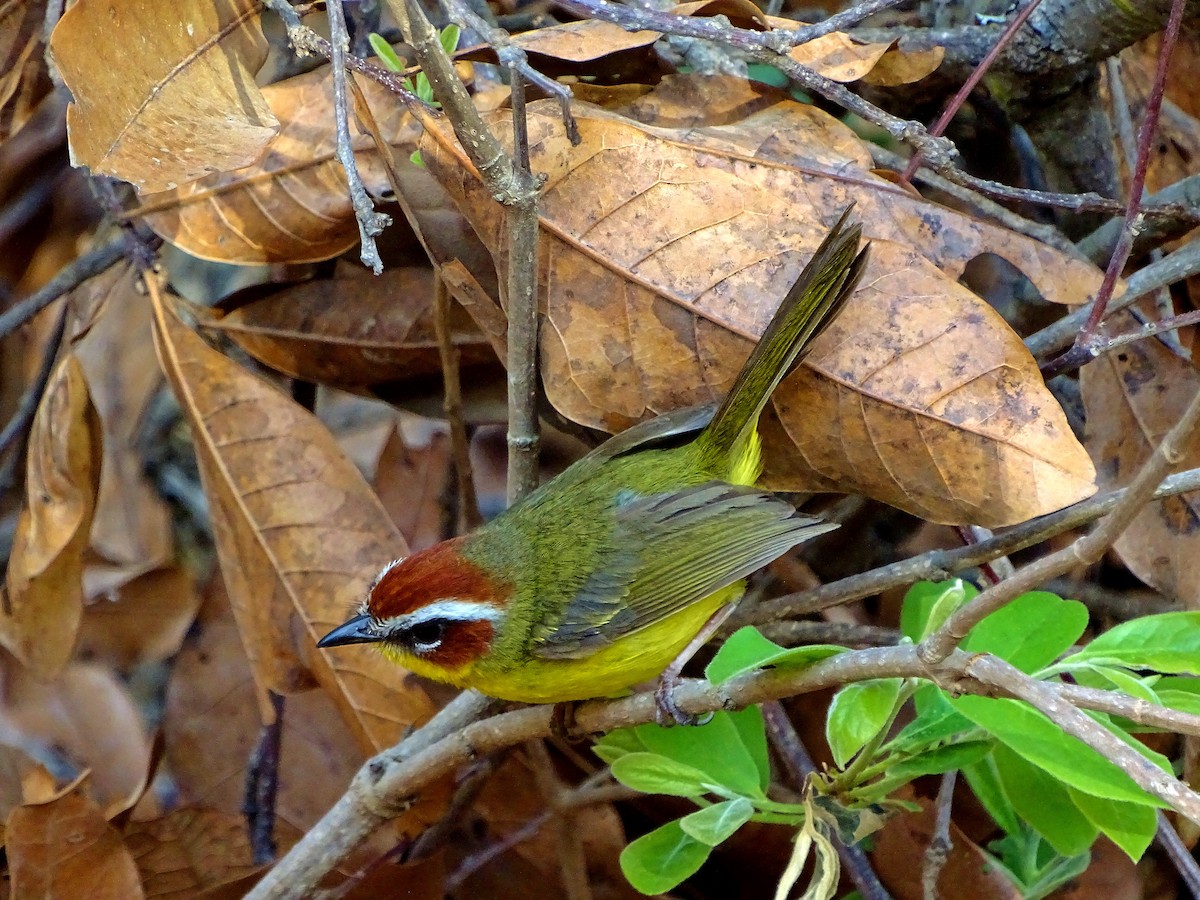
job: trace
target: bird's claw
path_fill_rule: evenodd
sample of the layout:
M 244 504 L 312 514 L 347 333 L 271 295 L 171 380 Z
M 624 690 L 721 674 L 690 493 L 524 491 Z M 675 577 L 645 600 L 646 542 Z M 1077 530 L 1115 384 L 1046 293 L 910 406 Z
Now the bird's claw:
M 580 732 L 575 716 L 577 704 L 573 701 L 554 703 L 550 725 L 552 736 L 571 744 L 578 744 L 587 739 L 587 735 Z
M 662 727 L 668 727 L 673 724 L 694 726 L 707 724 L 713 717 L 713 712 L 697 715 L 688 713 L 681 709 L 674 698 L 674 693 L 678 683 L 678 677 L 670 677 L 665 673 L 660 678 L 655 690 L 655 700 L 656 704 L 655 719 L 657 724 Z

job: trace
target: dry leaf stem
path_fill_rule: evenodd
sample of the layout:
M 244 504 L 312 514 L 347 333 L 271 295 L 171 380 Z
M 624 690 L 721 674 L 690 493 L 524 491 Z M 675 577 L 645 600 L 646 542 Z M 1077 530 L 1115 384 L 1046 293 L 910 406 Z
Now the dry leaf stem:
M 1169 62 L 1178 37 L 1186 0 L 1173 0 L 1170 14 L 1158 53 L 1156 73 L 1138 134 L 1136 160 L 1131 178 L 1121 235 L 1112 254 L 1101 285 L 1093 302 L 1087 320 L 1067 352 L 1043 366 L 1043 374 L 1047 379 L 1068 370 L 1076 368 L 1099 354 L 1097 332 L 1105 315 L 1117 281 L 1129 257 L 1141 214 L 1145 181 L 1151 155 L 1151 145 L 1156 131 L 1164 93 Z
M 346 86 L 346 61 L 349 43 L 341 2 L 333 2 L 326 5 L 331 36 L 332 70 L 334 92 L 336 155 L 345 173 L 349 192 L 360 234 L 360 260 L 378 276 L 384 268 L 374 239 L 392 222 L 390 217 L 375 210 L 358 171 L 349 131 Z
M 444 388 L 443 409 L 449 424 L 452 454 L 456 483 L 458 513 L 457 532 L 462 533 L 478 526 L 481 522 L 469 452 L 469 440 L 463 412 L 458 349 L 454 345 L 450 322 L 450 299 L 446 284 L 439 273 L 434 276 L 434 323 L 442 369 Z
M 939 580 L 994 559 L 1035 545 L 1051 537 L 1092 522 L 1113 511 L 1131 487 L 1096 495 L 1064 509 L 1012 527 L 985 541 L 952 549 L 934 550 L 808 590 L 762 602 L 735 614 L 722 630 L 722 634 L 727 634 L 746 624 L 770 626 L 772 622 L 808 615 L 827 608 L 871 596 L 886 590 L 905 586 L 922 579 Z M 1193 469 L 1164 478 L 1150 499 L 1158 499 L 1200 489 L 1200 469 Z
M 675 696 L 682 709 L 693 714 L 735 708 L 875 678 L 927 677 L 947 690 L 1023 699 L 1049 716 L 1065 730 L 1118 765 L 1136 784 L 1200 824 L 1200 794 L 1161 770 L 1079 709 L 1116 713 L 1137 722 L 1183 733 L 1200 734 L 1200 716 L 1161 707 L 1120 693 L 1086 689 L 1064 683 L 1039 682 L 994 657 L 955 650 L 932 666 L 923 660 L 916 645 L 849 651 L 802 669 L 781 669 L 752 672 L 716 686 L 697 680 L 684 680 Z M 340 800 L 246 896 L 253 899 L 307 897 L 320 878 L 379 825 L 406 809 L 427 785 L 482 756 L 552 734 L 552 706 L 530 706 L 471 723 L 478 710 L 478 695 L 466 692 L 408 740 L 366 762 Z M 576 711 L 576 723 L 581 733 L 597 733 L 654 721 L 655 709 L 653 690 L 618 700 L 585 702 Z
M 816 766 L 781 702 L 772 699 L 761 704 L 763 719 L 769 741 L 783 763 L 793 789 L 802 797 L 808 779 L 816 770 Z M 890 895 L 879 880 L 864 849 L 859 843 L 845 844 L 836 833 L 832 838 L 844 870 L 865 900 L 890 900 Z
M 921 658 L 934 665 L 946 657 L 976 624 L 1020 595 L 1039 586 L 1081 564 L 1088 565 L 1095 563 L 1117 539 L 1152 496 L 1169 469 L 1180 462 L 1194 440 L 1194 433 L 1200 420 L 1200 392 L 1198 392 L 1180 419 L 1164 437 L 1110 512 L 1093 531 L 1061 550 L 1046 556 L 1017 571 L 1012 577 L 987 589 L 948 618 L 944 625 L 919 645 Z

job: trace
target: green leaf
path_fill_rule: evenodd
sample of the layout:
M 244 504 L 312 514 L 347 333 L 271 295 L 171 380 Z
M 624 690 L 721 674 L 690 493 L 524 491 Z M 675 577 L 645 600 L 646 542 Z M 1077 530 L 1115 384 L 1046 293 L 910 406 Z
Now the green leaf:
M 737 798 L 712 805 L 678 820 L 683 831 L 698 841 L 711 847 L 715 847 L 726 840 L 751 818 L 754 812 L 754 805 L 746 798 Z
M 1114 764 L 1090 747 L 1067 735 L 1043 714 L 1020 701 L 972 696 L 963 696 L 950 701 L 955 708 L 1026 760 L 1039 767 L 1066 785 L 1096 796 L 1162 807 L 1162 802 L 1145 792 Z
M 776 67 L 759 63 L 750 63 L 747 67 L 747 79 L 758 82 L 777 88 L 786 88 L 790 80 L 786 74 Z
M 684 797 L 697 797 L 712 792 L 713 781 L 707 773 L 679 761 L 654 753 L 629 753 L 617 759 L 611 766 L 612 775 L 623 785 L 648 794 L 661 794 Z
M 729 637 L 721 647 L 705 670 L 705 676 L 712 684 L 719 684 L 741 674 L 770 666 L 800 667 L 845 652 L 847 648 L 834 645 L 809 645 L 790 649 L 782 647 L 769 640 L 751 626 L 745 626 Z
M 903 683 L 901 678 L 871 680 L 850 684 L 840 689 L 834 696 L 828 711 L 826 726 L 826 736 L 836 764 L 841 768 L 887 725 L 893 714 Z
M 592 750 L 601 759 L 610 765 L 617 759 L 629 753 L 645 752 L 646 747 L 639 736 L 636 728 L 624 728 L 615 730 L 604 735 L 593 744 Z
M 410 162 L 419 168 L 424 169 L 426 168 L 423 159 L 419 150 L 410 154 Z
M 757 706 L 751 706 L 741 710 L 727 714 L 734 725 L 742 741 L 756 766 L 758 773 L 760 790 L 765 791 L 770 782 L 771 775 L 768 742 L 761 709 Z
M 974 729 L 976 725 L 950 706 L 943 693 L 933 685 L 927 683 L 919 688 L 914 696 L 914 704 L 918 711 L 917 717 L 910 722 L 882 748 L 887 752 L 898 753 L 912 752 L 922 747 L 940 742 L 956 734 Z
M 1065 856 L 1075 856 L 1088 850 L 1098 834 L 1098 830 L 1073 803 L 1067 789 L 1057 780 L 1039 768 L 1031 764 L 1005 746 L 996 746 L 993 754 L 997 775 L 1006 795 L 1015 811 L 1052 845 L 1057 852 Z
M 715 785 L 723 785 L 733 792 L 751 797 L 762 797 L 761 779 L 757 752 L 746 745 L 740 730 L 729 712 L 717 712 L 709 723 L 699 727 L 681 728 L 664 728 L 651 724 L 640 726 L 636 729 L 639 737 L 649 751 L 690 766 L 706 773 L 708 782 Z
M 369 33 L 368 38 L 371 47 L 375 54 L 386 67 L 394 72 L 400 72 L 405 68 L 404 64 L 390 44 L 380 35 L 376 33 Z
M 634 888 L 647 895 L 661 894 L 672 889 L 696 872 L 703 864 L 712 850 L 709 846 L 696 840 L 682 830 L 679 821 L 672 821 L 627 845 L 620 855 L 620 865 L 627 879 Z
M 1001 783 L 993 754 L 974 764 L 963 767 L 962 773 L 975 795 L 995 822 L 1009 835 L 1019 835 L 1021 831 L 1021 823 Z
M 1166 689 L 1157 691 L 1157 695 L 1164 706 L 1183 712 L 1200 715 L 1200 694 L 1192 692 Z
M 461 29 L 456 25 L 451 23 L 442 30 L 439 35 L 439 42 L 442 48 L 447 55 L 453 55 L 458 45 Z
M 1155 690 L 1147 684 L 1145 679 L 1130 674 L 1127 670 L 1099 664 L 1085 662 L 1080 664 L 1070 666 L 1068 670 L 1080 684 L 1105 690 L 1118 690 L 1137 698 L 1157 705 L 1161 702 Z
M 887 769 L 888 776 L 909 779 L 924 775 L 933 775 L 964 768 L 981 760 L 991 752 L 995 742 L 989 740 L 973 740 L 950 745 L 926 752 L 914 757 L 901 761 Z
M 1143 805 L 1101 799 L 1069 788 L 1071 799 L 1088 821 L 1106 835 L 1130 857 L 1133 862 L 1138 862 L 1153 839 L 1157 829 L 1157 816 L 1154 809 Z
M 963 642 L 963 649 L 975 653 L 992 653 L 1024 672 L 1031 673 L 1051 663 L 1076 642 L 1088 624 L 1089 616 L 1087 608 L 1077 601 L 1063 599 L 1049 592 L 1035 591 L 1021 595 L 1005 606 L 987 616 L 974 627 Z
M 900 623 L 903 634 L 917 642 L 937 629 L 954 611 L 978 594 L 977 588 L 958 578 L 942 582 L 920 581 L 909 589 L 903 600 Z
M 1200 612 L 1176 612 L 1137 618 L 1117 626 L 1092 641 L 1080 652 L 1070 657 L 1070 661 L 1094 661 L 1171 674 L 1195 672 L 1200 662 Z

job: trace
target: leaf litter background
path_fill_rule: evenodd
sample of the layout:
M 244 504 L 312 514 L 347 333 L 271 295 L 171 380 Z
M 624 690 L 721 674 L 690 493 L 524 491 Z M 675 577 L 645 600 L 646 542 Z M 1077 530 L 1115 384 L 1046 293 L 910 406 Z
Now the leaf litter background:
M 146 289 L 131 266 L 119 263 L 66 297 L 66 341 L 30 428 L 21 496 L 4 498 L 11 548 L 0 615 L 4 700 L 0 713 L 0 777 L 10 893 L 19 896 L 241 896 L 257 874 L 241 814 L 246 764 L 274 712 L 267 691 L 285 695 L 276 836 L 283 851 L 339 796 L 359 762 L 429 716 L 447 696 L 369 653 L 317 654 L 313 641 L 347 614 L 383 563 L 446 536 L 456 516 L 430 306 L 434 261 L 458 302 L 451 329 L 462 359 L 476 479 L 484 510 L 502 505 L 503 304 L 495 272 L 507 263 L 499 215 L 446 128 L 423 133 L 382 88 L 357 81 L 386 152 L 353 125 L 360 167 L 372 194 L 401 193 L 410 221 L 387 232 L 388 271 L 376 280 L 353 260 L 356 229 L 333 152 L 328 68 L 254 86 L 268 49 L 249 3 L 164 7 L 79 2 L 57 25 L 49 47 L 75 102 L 47 93 L 37 3 L 3 10 L 11 67 L 0 82 L 0 171 L 48 170 L 46 220 L 24 233 L 5 232 L 4 274 L 18 297 L 33 291 L 80 251 L 100 218 L 79 175 L 60 156 L 135 185 L 128 206 L 172 246 L 200 259 L 260 268 L 209 270 L 168 249 L 169 287 Z M 723 394 L 779 298 L 840 209 L 853 199 L 874 249 L 864 285 L 803 366 L 784 383 L 764 421 L 770 485 L 786 491 L 851 493 L 906 535 L 891 547 L 853 548 L 866 525 L 850 523 L 827 544 L 829 554 L 870 561 L 953 540 L 938 523 L 1009 524 L 1060 508 L 1129 477 L 1198 385 L 1194 369 L 1154 341 L 1135 344 L 1082 370 L 1088 432 L 1081 444 L 1016 333 L 991 306 L 958 282 L 969 262 L 986 252 L 1010 262 L 1050 303 L 1079 304 L 1100 284 L 1095 267 L 1020 235 L 919 198 L 877 174 L 864 141 L 830 115 L 738 78 L 678 76 L 642 83 L 657 36 L 586 21 L 518 37 L 548 74 L 629 72 L 621 85 L 578 85 L 575 111 L 584 141 L 572 147 L 545 101 L 530 106 L 532 168 L 549 176 L 540 207 L 543 389 L 567 433 L 547 437 L 547 474 L 581 452 L 580 428 L 613 431 L 678 405 L 709 401 Z M 625 840 L 678 811 L 656 800 L 576 809 L 483 866 L 476 855 L 546 812 L 548 799 L 528 754 L 503 759 L 441 853 L 397 873 L 378 859 L 442 817 L 451 785 L 431 793 L 343 867 L 355 896 L 442 897 L 448 877 L 462 896 L 560 895 L 560 829 L 583 832 L 588 875 L 599 895 L 633 896 L 615 863 Z M 1149 507 L 1116 548 L 1134 576 L 1196 608 L 1191 502 L 1180 497 Z M 705 896 L 764 896 L 791 851 L 782 830 L 749 826 L 698 876 Z M 832 79 L 888 85 L 921 80 L 940 60 L 832 35 L 795 52 Z M 978 870 L 991 822 L 964 797 L 956 806 L 955 846 L 944 878 L 977 896 L 1011 896 L 1012 887 Z M 893 820 L 879 835 L 871 859 L 897 897 L 914 889 L 911 864 L 932 830 L 928 797 L 910 796 L 925 812 Z M 11 416 L 53 335 L 57 305 L 4 343 L 0 403 Z M 1104 844 L 1072 896 L 1153 896 L 1157 881 Z M 824 696 L 790 705 L 810 747 L 820 747 Z M 680 6 L 679 12 L 767 23 L 749 3 Z M 896 597 L 828 612 L 835 621 L 885 621 Z M 572 782 L 599 766 L 583 749 L 558 748 L 557 771 Z M 317 416 L 292 401 L 286 375 L 323 384 Z M 97 28 L 104 30 L 141 55 L 113 59 L 94 52 Z M 502 140 L 512 128 L 495 90 L 478 98 Z M 795 559 L 772 567 L 779 583 L 811 577 Z M 1166 153 L 1150 176 L 1164 186 L 1183 174 Z M 1151 48 L 1127 55 L 1130 72 L 1144 71 Z M 189 20 L 193 34 L 153 25 Z

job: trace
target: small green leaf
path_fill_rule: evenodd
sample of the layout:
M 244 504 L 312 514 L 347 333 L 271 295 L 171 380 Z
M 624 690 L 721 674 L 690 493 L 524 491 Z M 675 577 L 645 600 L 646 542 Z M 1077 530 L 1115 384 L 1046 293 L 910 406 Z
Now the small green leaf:
M 371 33 L 367 36 L 371 47 L 375 54 L 386 67 L 394 72 L 400 72 L 405 68 L 404 64 L 390 44 L 380 35 L 376 33 Z
M 611 767 L 612 774 L 621 783 L 635 790 L 650 794 L 661 794 L 684 797 L 697 797 L 711 792 L 713 781 L 707 773 L 686 764 L 655 753 L 629 753 L 615 760 Z
M 786 74 L 776 67 L 759 63 L 750 63 L 747 67 L 747 79 L 758 82 L 777 88 L 783 88 L 787 86 L 790 80 Z
M 728 712 L 717 712 L 705 726 L 690 728 L 664 728 L 651 724 L 637 727 L 638 735 L 648 750 L 697 769 L 706 774 L 707 783 L 724 786 L 736 793 L 751 797 L 762 797 L 761 778 L 756 751 L 747 746 L 737 725 Z
M 965 766 L 962 772 L 972 791 L 995 822 L 1009 835 L 1017 835 L 1021 833 L 1021 823 L 1005 791 L 999 775 L 993 754 L 972 765 Z
M 1067 735 L 1043 714 L 1020 701 L 972 696 L 963 696 L 950 701 L 953 706 L 1027 761 L 1039 767 L 1066 785 L 1097 796 L 1154 806 L 1162 806 L 1162 802 L 1145 792 L 1114 764 L 1085 744 Z
M 770 782 L 771 775 L 768 742 L 761 709 L 757 706 L 751 706 L 741 710 L 727 714 L 734 725 L 742 742 L 755 764 L 758 771 L 760 790 L 765 791 Z
M 987 616 L 972 629 L 963 643 L 963 649 L 975 653 L 992 653 L 1024 672 L 1031 673 L 1052 662 L 1077 641 L 1088 624 L 1089 616 L 1087 608 L 1077 601 L 1062 599 L 1052 593 L 1036 591 L 1021 595 L 1005 606 Z
M 1195 672 L 1200 658 L 1200 612 L 1176 612 L 1137 618 L 1116 626 L 1089 643 L 1083 650 L 1069 658 L 1069 661 L 1092 661 L 1171 674 Z
M 903 634 L 917 642 L 934 631 L 957 609 L 978 594 L 978 590 L 964 580 L 955 578 L 944 582 L 920 581 L 909 589 L 903 600 L 900 623 Z
M 726 840 L 751 818 L 754 812 L 754 805 L 746 798 L 738 798 L 713 805 L 686 816 L 679 820 L 682 830 L 695 839 L 711 847 L 715 847 Z
M 604 735 L 594 743 L 592 749 L 595 754 L 606 763 L 611 764 L 617 759 L 630 753 L 644 752 L 647 748 L 639 736 L 636 728 L 623 728 L 615 730 Z
M 452 55 L 457 48 L 461 30 L 457 25 L 451 23 L 442 30 L 439 35 L 439 42 L 442 48 L 447 55 Z
M 909 779 L 924 775 L 933 775 L 964 768 L 981 760 L 990 753 L 995 743 L 990 740 L 976 740 L 958 743 L 939 748 L 902 761 L 887 769 L 888 776 Z
M 1102 799 L 1077 791 L 1068 789 L 1072 800 L 1086 818 L 1127 854 L 1134 863 L 1138 862 L 1153 839 L 1157 829 L 1157 815 L 1152 808 L 1142 805 Z
M 956 734 L 975 729 L 975 725 L 950 706 L 943 693 L 933 685 L 927 683 L 919 688 L 914 696 L 914 702 L 919 714 L 885 745 L 884 750 L 894 753 L 906 753 L 915 751 L 922 747 L 940 742 Z
M 750 625 L 738 630 L 725 641 L 705 670 L 705 676 L 712 684 L 719 684 L 741 674 L 769 666 L 803 666 L 845 652 L 847 648 L 833 645 L 809 645 L 790 649 L 781 647 L 768 639 Z
M 709 846 L 696 840 L 682 830 L 679 821 L 672 821 L 630 843 L 620 854 L 620 863 L 623 873 L 634 888 L 647 895 L 661 894 L 672 889 L 700 869 L 711 851 Z
M 827 715 L 826 736 L 836 764 L 841 768 L 887 725 L 893 714 L 903 683 L 901 678 L 871 680 L 850 684 L 840 689 L 834 696 Z
M 1068 669 L 1080 684 L 1105 690 L 1118 690 L 1137 698 L 1157 705 L 1161 702 L 1154 689 L 1147 684 L 1145 679 L 1130 674 L 1127 670 L 1095 663 L 1084 663 L 1073 665 Z
M 1183 712 L 1200 715 L 1200 694 L 1187 691 L 1164 689 L 1157 691 L 1157 695 L 1164 706 Z
M 426 168 L 420 152 L 419 150 L 412 153 L 409 158 L 414 165 L 422 169 Z
M 999 780 L 1010 802 L 1019 815 L 1035 829 L 1063 856 L 1074 856 L 1087 851 L 1096 838 L 1098 830 L 1072 802 L 1067 789 L 1055 778 L 1028 762 L 1005 746 L 1001 745 L 995 748 L 993 755 Z

